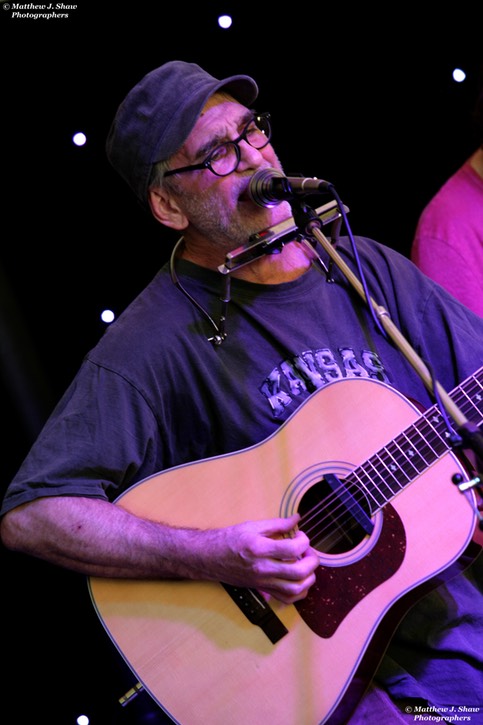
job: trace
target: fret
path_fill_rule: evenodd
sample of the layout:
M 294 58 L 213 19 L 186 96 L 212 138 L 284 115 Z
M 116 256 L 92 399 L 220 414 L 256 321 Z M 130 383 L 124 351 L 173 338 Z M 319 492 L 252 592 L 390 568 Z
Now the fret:
M 385 502 L 390 501 L 388 496 L 391 492 L 386 483 L 383 476 L 381 476 L 370 460 L 365 463 L 366 470 L 371 484 L 371 486 L 366 486 L 366 489 L 371 491 L 372 495 L 380 505 Z
M 479 389 L 475 387 L 471 392 L 462 391 L 461 396 L 462 400 L 458 401 L 459 406 L 466 418 L 471 419 L 471 412 L 476 411 L 479 415 L 479 421 L 475 420 L 472 421 L 480 425 L 483 420 L 483 389 L 480 385 Z
M 403 444 L 403 438 L 401 434 L 393 441 L 394 456 L 399 465 L 407 474 L 409 479 L 412 480 L 421 472 L 417 468 L 412 462 L 410 457 L 407 456 L 403 448 L 399 443 Z
M 388 500 L 383 498 L 376 486 L 374 486 L 371 479 L 363 467 L 359 467 L 352 472 L 350 477 L 346 480 L 346 487 L 348 481 L 350 486 L 351 477 L 355 477 L 359 482 L 358 488 L 364 491 L 368 494 L 371 511 L 373 513 L 381 508 Z
M 435 451 L 437 458 L 444 454 L 452 447 L 451 436 L 455 432 L 454 428 L 454 424 L 450 417 L 448 418 L 448 422 L 451 427 L 451 432 L 448 428 L 447 422 L 443 417 L 437 408 L 432 408 L 433 411 L 431 420 L 434 421 L 433 428 L 433 432 L 430 436 L 431 444 Z
M 386 500 L 390 500 L 401 488 L 400 482 L 398 480 L 396 474 L 397 468 L 393 461 L 388 455 L 384 455 L 384 448 L 383 452 L 375 454 L 369 461 L 369 463 L 376 472 L 378 478 L 382 480 L 382 484 L 379 484 L 379 489 L 384 493 Z
M 407 483 L 414 479 L 406 473 L 404 469 L 400 466 L 398 461 L 392 452 L 391 446 L 389 445 L 382 449 L 382 453 L 380 455 L 381 459 L 384 460 L 386 467 L 391 471 L 391 477 L 396 483 L 399 490 L 396 490 L 395 493 L 399 492 Z
M 405 434 L 411 445 L 417 450 L 425 468 L 433 462 L 434 462 L 436 454 L 431 442 L 432 441 L 431 428 L 429 427 L 423 430 L 423 426 L 419 425 L 407 430 Z
M 420 441 L 421 439 L 416 428 L 412 429 L 409 429 L 407 433 L 405 432 L 398 437 L 401 439 L 403 453 L 404 452 L 411 464 L 420 473 L 427 469 L 428 465 L 421 453 L 417 445 L 414 444 L 411 438 L 411 434 L 414 438 L 417 434 Z
M 469 379 L 469 384 L 458 389 L 457 393 L 454 398 L 455 401 L 464 397 L 470 407 L 476 411 L 479 415 L 480 421 L 481 423 L 483 416 L 483 376 L 477 380 L 476 375 Z
M 414 480 L 417 471 L 412 465 L 409 476 L 402 464 L 407 463 L 407 459 L 402 453 L 400 449 L 392 444 L 392 452 L 390 453 L 388 448 L 383 449 L 386 453 L 385 458 L 387 462 L 385 468 L 390 471 L 390 478 L 396 490 L 392 490 L 387 481 L 384 482 L 384 486 L 378 487 L 367 470 L 368 462 L 353 471 L 351 475 L 356 476 L 361 483 L 365 491 L 367 491 L 379 509 L 401 491 L 408 482 Z M 383 480 L 377 471 L 377 477 L 379 481 Z M 379 454 L 379 459 L 383 461 L 383 455 Z M 375 461 L 374 455 L 371 460 Z M 371 469 L 375 470 L 373 464 Z
M 346 481 L 353 480 L 353 485 L 359 486 L 368 496 L 372 512 L 374 503 L 378 509 L 388 502 L 431 465 L 451 449 L 451 435 L 445 420 L 436 405 L 424 413 L 417 421 L 379 451 L 372 455 L 370 459 L 354 470 Z M 450 394 L 452 398 L 465 417 L 479 426 L 483 421 L 483 367 Z M 450 418 L 450 425 L 454 424 Z
M 449 432 L 446 423 L 441 414 L 435 406 L 426 414 L 432 416 L 426 418 L 432 427 L 434 435 L 431 436 L 431 445 L 435 451 L 438 458 L 442 455 L 447 452 L 451 445 Z

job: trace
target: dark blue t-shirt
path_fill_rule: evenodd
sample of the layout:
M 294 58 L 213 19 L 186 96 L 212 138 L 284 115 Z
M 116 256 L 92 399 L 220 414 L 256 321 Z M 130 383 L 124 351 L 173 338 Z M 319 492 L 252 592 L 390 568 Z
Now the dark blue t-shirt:
M 226 308 L 226 339 L 218 346 L 209 341 L 219 320 L 224 313 L 225 276 L 181 260 L 176 265 L 179 280 L 196 305 L 173 284 L 167 264 L 88 353 L 78 373 L 51 416 L 6 493 L 2 513 L 18 505 L 42 496 L 73 495 L 105 498 L 112 501 L 133 484 L 163 470 L 253 446 L 273 435 L 313 393 L 345 379 L 371 380 L 392 387 L 408 399 L 426 409 L 434 403 L 407 359 L 375 324 L 365 304 L 336 268 L 330 281 L 315 267 L 293 282 L 266 286 L 234 279 L 230 281 L 230 300 Z M 422 697 L 436 704 L 482 705 L 483 657 L 483 577 L 477 567 L 425 598 L 410 614 L 386 656 L 379 674 L 393 694 L 402 697 Z M 357 247 L 371 297 L 388 312 L 394 324 L 449 392 L 478 369 L 483 359 L 483 319 L 474 315 L 421 273 L 404 256 L 369 240 L 358 238 Z M 354 410 L 346 403 L 342 410 L 347 460 L 351 461 L 351 439 L 369 437 L 378 409 Z M 341 238 L 337 249 L 356 273 L 349 240 Z M 322 394 L 320 415 L 337 427 L 337 414 L 324 408 Z M 432 661 L 421 666 L 417 651 L 429 654 Z M 252 486 L 263 486 L 264 467 Z M 280 515 L 279 502 L 274 502 L 273 516 Z M 236 457 L 233 472 L 236 482 Z

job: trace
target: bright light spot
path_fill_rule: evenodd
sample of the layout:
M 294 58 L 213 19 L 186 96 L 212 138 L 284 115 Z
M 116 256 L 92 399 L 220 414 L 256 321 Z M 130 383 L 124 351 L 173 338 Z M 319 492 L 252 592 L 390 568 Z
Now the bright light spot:
M 232 19 L 230 16 L 226 15 L 220 15 L 218 19 L 218 23 L 221 28 L 225 29 L 229 28 L 232 24 Z
M 72 139 L 75 145 L 79 146 L 83 146 L 86 142 L 86 138 L 85 134 L 81 132 L 78 132 L 74 134 L 73 139 Z
M 453 79 L 458 83 L 462 82 L 466 79 L 466 75 L 464 71 L 462 69 L 456 68 L 455 68 L 453 72 Z
M 104 310 L 101 314 L 101 320 L 107 324 L 110 324 L 115 318 L 113 311 L 106 309 L 108 310 Z
M 77 725 L 89 725 L 89 718 L 85 715 L 80 715 L 77 719 Z

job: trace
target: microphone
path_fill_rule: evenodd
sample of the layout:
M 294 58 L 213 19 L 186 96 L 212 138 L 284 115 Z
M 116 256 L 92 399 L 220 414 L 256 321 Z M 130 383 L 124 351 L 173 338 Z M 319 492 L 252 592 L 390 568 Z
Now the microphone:
M 274 206 L 284 200 L 289 200 L 299 195 L 307 195 L 327 192 L 332 188 L 332 184 L 327 181 L 315 178 L 291 177 L 287 177 L 275 168 L 265 168 L 257 171 L 251 179 L 248 188 L 248 193 L 251 200 L 258 205 L 264 207 L 269 207 Z

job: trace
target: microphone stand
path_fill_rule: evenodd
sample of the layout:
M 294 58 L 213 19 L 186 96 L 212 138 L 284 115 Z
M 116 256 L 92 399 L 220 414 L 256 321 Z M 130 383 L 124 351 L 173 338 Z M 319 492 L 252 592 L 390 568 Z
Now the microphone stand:
M 469 421 L 448 394 L 443 387 L 431 374 L 426 365 L 392 321 L 387 310 L 376 302 L 366 293 L 362 284 L 336 250 L 333 244 L 325 236 L 321 230 L 320 221 L 313 211 L 295 197 L 290 202 L 292 207 L 293 217 L 299 227 L 308 238 L 312 237 L 318 242 L 361 297 L 372 309 L 376 317 L 387 334 L 415 370 L 430 393 L 439 399 L 447 412 L 453 419 L 457 426 L 457 432 L 460 436 L 459 443 L 464 442 L 464 447 L 472 449 L 478 458 L 483 461 L 483 433 L 478 426 Z M 483 494 L 479 486 L 481 482 L 479 475 L 470 481 L 461 484 L 460 479 L 454 481 L 461 491 L 476 487 L 481 496 Z M 345 217 L 344 205 L 340 201 L 332 186 L 332 191 L 338 203 L 338 207 L 347 224 Z M 480 529 L 483 523 L 483 518 L 480 513 Z

